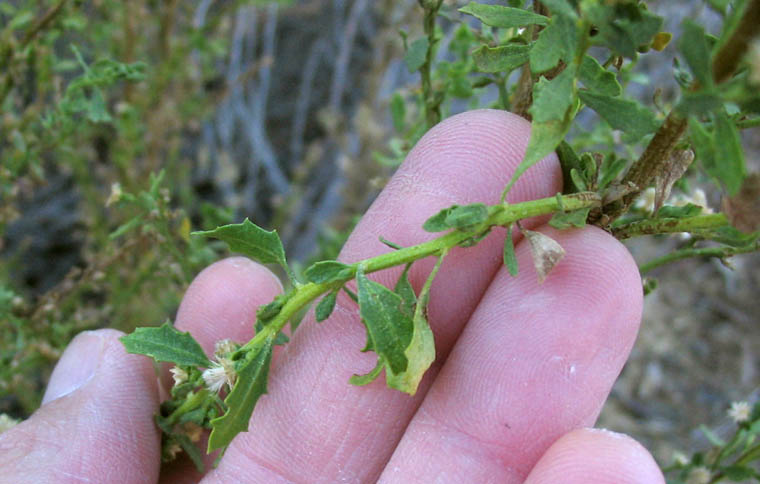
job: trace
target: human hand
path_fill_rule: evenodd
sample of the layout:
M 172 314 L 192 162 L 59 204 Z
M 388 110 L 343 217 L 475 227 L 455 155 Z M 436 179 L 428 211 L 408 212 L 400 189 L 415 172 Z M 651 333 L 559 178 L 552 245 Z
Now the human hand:
M 474 248 L 453 250 L 446 258 L 433 285 L 428 312 L 436 340 L 437 358 L 414 397 L 387 388 L 381 379 L 363 388 L 348 385 L 349 376 L 372 369 L 375 355 L 360 353 L 366 337 L 354 302 L 341 297 L 330 319 L 318 327 L 309 316 L 287 346 L 276 350 L 267 395 L 257 405 L 248 431 L 236 437 L 217 469 L 210 471 L 203 482 L 403 482 L 660 483 L 665 481 L 650 454 L 629 437 L 586 428 L 592 426 L 633 345 L 641 316 L 642 292 L 637 267 L 623 245 L 595 227 L 560 232 L 541 227 L 565 248 L 565 258 L 539 286 L 526 242 L 518 242 L 516 249 L 521 269 L 516 279 L 509 276 L 501 262 L 503 233 L 493 233 Z M 102 330 L 79 335 L 66 351 L 53 374 L 42 407 L 29 419 L 0 436 L 0 483 L 69 483 L 196 482 L 201 478 L 184 459 L 159 471 L 159 434 L 153 422 L 160 395 L 149 359 L 125 353 L 115 330 Z M 378 242 L 378 235 L 405 246 L 419 243 L 433 236 L 420 229 L 425 219 L 442 207 L 478 202 L 495 203 L 524 152 L 531 131 L 528 122 L 500 111 L 476 111 L 453 117 L 434 128 L 419 143 L 357 227 L 339 256 L 351 263 L 390 249 Z M 269 302 L 282 288 L 270 271 L 244 258 L 230 258 L 210 266 L 194 280 L 182 302 L 175 323 L 182 331 L 190 331 L 210 355 L 217 339 L 244 341 L 250 339 L 257 306 Z M 553 155 L 530 169 L 510 191 L 509 202 L 548 197 L 561 190 L 561 171 Z M 418 291 L 434 263 L 426 260 L 414 265 L 409 278 Z M 372 275 L 376 281 L 392 286 L 401 268 Z M 543 220 L 531 220 L 525 227 L 539 226 Z

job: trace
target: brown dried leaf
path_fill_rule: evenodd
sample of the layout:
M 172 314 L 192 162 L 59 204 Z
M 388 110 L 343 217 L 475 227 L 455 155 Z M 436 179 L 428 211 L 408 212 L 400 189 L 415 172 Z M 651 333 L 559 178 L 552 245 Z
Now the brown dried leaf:
M 657 176 L 655 180 L 655 197 L 654 214 L 659 210 L 670 195 L 672 186 L 676 181 L 682 177 L 694 159 L 694 152 L 689 149 L 685 150 L 674 150 L 671 154 L 668 161 L 664 166 L 662 170 Z
M 559 243 L 550 237 L 539 232 L 523 229 L 522 232 L 530 244 L 531 252 L 538 278 L 539 284 L 543 283 L 546 277 L 560 261 L 566 253 Z
M 732 225 L 742 232 L 749 233 L 760 230 L 760 173 L 752 173 L 746 177 L 738 193 L 732 197 L 727 197 L 722 200 L 722 209 L 728 218 Z

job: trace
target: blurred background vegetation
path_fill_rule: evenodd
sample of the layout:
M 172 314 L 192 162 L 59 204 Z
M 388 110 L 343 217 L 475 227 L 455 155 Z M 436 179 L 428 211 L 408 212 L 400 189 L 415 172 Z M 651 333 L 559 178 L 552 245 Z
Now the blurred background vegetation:
M 249 217 L 261 226 L 279 229 L 290 260 L 305 264 L 311 260 L 334 257 L 357 218 L 363 213 L 410 147 L 428 127 L 419 99 L 419 74 L 409 72 L 415 59 L 405 52 L 406 38 L 422 36 L 421 10 L 415 0 L 298 0 L 274 2 L 229 0 L 13 0 L 0 2 L 0 412 L 23 419 L 36 409 L 50 371 L 71 337 L 83 330 L 110 326 L 124 331 L 172 318 L 183 292 L 196 273 L 224 254 L 221 246 L 188 234 Z M 669 462 L 675 450 L 689 452 L 708 444 L 694 430 L 702 421 L 729 432 L 725 410 L 732 400 L 758 400 L 760 258 L 756 254 L 737 258 L 732 271 L 717 261 L 686 261 L 654 271 L 661 287 L 647 297 L 642 334 L 601 418 L 601 424 L 633 435 L 650 447 L 661 462 Z M 434 79 L 444 117 L 470 108 L 500 106 L 506 83 L 477 83 L 469 51 L 485 28 L 455 11 L 466 2 L 446 1 L 440 17 Z M 624 67 L 625 91 L 650 105 L 671 102 L 677 90 L 672 68 L 673 48 Z M 666 29 L 678 35 L 680 20 L 691 15 L 715 32 L 722 17 L 702 1 L 650 2 L 650 6 L 667 20 Z M 577 148 L 606 144 L 627 149 L 607 125 L 590 116 L 582 116 L 573 134 Z M 638 240 L 628 245 L 639 261 L 649 260 L 675 241 Z M 743 131 L 749 167 L 758 170 L 759 128 Z M 708 203 L 717 208 L 719 195 L 707 190 Z

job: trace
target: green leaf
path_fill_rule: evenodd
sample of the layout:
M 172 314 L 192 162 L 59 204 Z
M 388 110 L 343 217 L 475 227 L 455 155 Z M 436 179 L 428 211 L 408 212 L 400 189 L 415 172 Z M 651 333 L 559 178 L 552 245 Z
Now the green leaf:
M 570 173 L 571 179 L 575 187 L 580 191 L 588 191 L 588 183 L 580 171 L 574 168 Z
M 402 96 L 396 91 L 391 98 L 390 104 L 390 108 L 393 125 L 396 132 L 404 132 L 406 125 L 405 121 L 406 115 L 406 105 Z
M 262 263 L 277 263 L 287 269 L 287 264 L 283 246 L 276 230 L 267 231 L 256 225 L 246 218 L 242 223 L 221 226 L 213 230 L 195 232 L 191 235 L 197 235 L 217 238 L 227 243 L 232 251 L 237 252 Z
M 505 195 L 509 191 L 523 173 L 536 163 L 541 160 L 555 150 L 559 144 L 564 138 L 568 131 L 572 120 L 572 116 L 567 116 L 561 120 L 550 121 L 542 123 L 532 122 L 531 127 L 531 134 L 524 159 L 517 167 L 510 181 L 504 191 Z
M 622 92 L 622 87 L 618 82 L 614 73 L 602 67 L 596 59 L 589 55 L 585 55 L 580 66 L 578 74 L 578 78 L 584 85 L 590 91 L 609 96 L 619 96 Z
M 512 277 L 516 277 L 518 274 L 518 263 L 515 251 L 513 238 L 512 223 L 507 228 L 507 234 L 505 240 L 503 252 L 503 261 L 509 273 Z
M 587 208 L 569 212 L 558 212 L 553 215 L 549 222 L 549 225 L 557 229 L 581 228 L 585 226 L 589 214 L 590 208 Z
M 335 306 L 338 292 L 338 290 L 331 292 L 324 297 L 319 303 L 316 307 L 315 312 L 316 320 L 318 323 L 323 321 L 327 319 L 331 314 Z
M 578 95 L 584 103 L 599 114 L 611 127 L 624 131 L 634 137 L 639 138 L 655 131 L 659 125 L 653 113 L 637 101 L 617 98 L 582 90 Z
M 577 43 L 578 35 L 576 28 L 576 23 L 570 18 L 563 16 L 553 17 L 549 26 L 542 30 L 530 51 L 530 65 L 532 73 L 539 73 L 547 71 L 555 67 L 561 59 L 568 63 L 570 63 L 574 55 Z
M 531 114 L 534 122 L 541 123 L 557 120 L 562 120 L 574 101 L 574 74 L 572 69 L 566 69 L 552 80 L 547 80 L 544 76 L 537 82 L 534 88 L 534 101 L 529 111 Z
M 613 154 L 611 154 L 606 157 L 602 163 L 601 172 L 601 176 L 598 185 L 598 189 L 601 190 L 605 189 L 610 183 L 614 181 L 627 165 L 627 160 L 623 158 L 619 158 Z
M 288 293 L 278 294 L 271 302 L 259 307 L 256 312 L 257 320 L 264 325 L 276 317 L 280 312 L 282 308 L 290 297 L 292 293 Z
M 411 340 L 404 353 L 408 361 L 405 371 L 401 373 L 386 371 L 386 380 L 389 387 L 414 395 L 425 373 L 435 359 L 435 347 L 434 336 L 427 320 L 427 309 L 432 283 L 439 270 L 446 253 L 444 252 L 439 257 L 420 293 L 413 315 L 413 330 Z M 408 283 L 408 278 L 404 275 L 404 279 Z
M 550 11 L 554 17 L 559 16 L 563 16 L 574 21 L 577 19 L 577 14 L 574 8 L 571 3 L 567 0 L 543 0 L 542 4 L 549 8 Z
M 617 2 L 613 4 L 598 5 L 588 8 L 585 13 L 587 17 L 599 31 L 597 35 L 592 38 L 595 43 L 605 45 L 618 54 L 631 59 L 636 59 L 638 47 L 650 46 L 655 35 L 660 32 L 664 20 L 634 2 Z
M 136 328 L 132 333 L 119 338 L 128 353 L 148 355 L 158 362 L 170 362 L 180 366 L 209 367 L 211 364 L 198 342 L 187 332 L 181 332 L 177 330 L 168 321 L 159 327 Z
M 759 475 L 751 468 L 747 466 L 740 465 L 736 465 L 726 466 L 728 467 L 723 468 L 723 473 L 728 480 L 735 482 L 739 482 L 746 481 L 753 478 Z
M 429 43 L 427 37 L 420 37 L 412 42 L 404 56 L 404 60 L 409 71 L 411 73 L 415 72 L 423 66 L 426 60 Z
M 411 284 L 408 277 L 408 274 L 412 264 L 410 263 L 405 266 L 394 288 L 394 292 L 402 298 L 403 303 L 403 307 L 409 315 L 413 315 L 417 301 L 417 297 Z
M 353 276 L 354 270 L 352 266 L 336 261 L 329 260 L 318 262 L 312 265 L 305 270 L 304 275 L 308 281 L 319 284 L 332 282 L 349 279 Z
M 511 28 L 535 24 L 540 25 L 546 25 L 548 22 L 548 18 L 527 10 L 496 5 L 487 5 L 474 2 L 471 2 L 458 10 L 463 13 L 473 15 L 486 25 L 499 28 Z
M 661 207 L 657 212 L 656 216 L 659 218 L 680 218 L 696 216 L 702 214 L 702 207 L 690 203 L 683 206 L 674 206 L 666 205 Z
M 723 109 L 722 112 L 714 113 L 714 132 L 710 132 L 695 118 L 689 118 L 689 132 L 692 145 L 706 172 L 717 180 L 727 191 L 731 195 L 736 194 L 740 188 L 746 173 L 745 162 L 738 131 Z
M 378 358 L 378 361 L 376 365 L 371 371 L 366 374 L 362 375 L 352 375 L 349 380 L 350 384 L 358 386 L 363 386 L 368 384 L 375 380 L 381 373 L 384 367 L 384 363 L 382 358 Z
M 677 107 L 678 111 L 684 116 L 693 116 L 697 117 L 723 109 L 723 102 L 717 92 L 713 91 L 696 91 L 698 92 L 687 91 L 683 92 Z
M 746 166 L 739 133 L 735 125 L 724 111 L 715 114 L 715 151 L 717 160 L 720 162 L 720 176 L 718 177 L 724 184 L 730 196 L 736 195 L 740 189 L 746 173 Z
M 483 222 L 488 218 L 488 209 L 484 204 L 480 203 L 463 206 L 456 205 L 443 209 L 428 219 L 423 225 L 423 229 L 429 232 L 438 232 L 454 228 L 465 229 Z
M 529 61 L 530 46 L 519 44 L 510 44 L 493 48 L 483 45 L 472 53 L 475 64 L 479 71 L 488 73 L 507 72 L 514 70 Z
M 269 337 L 258 347 L 249 351 L 244 362 L 238 369 L 236 382 L 232 390 L 224 400 L 227 410 L 224 415 L 211 420 L 212 431 L 208 441 L 208 452 L 227 446 L 237 434 L 248 430 L 249 421 L 258 399 L 265 394 L 274 341 L 273 337 Z
M 703 87 L 710 87 L 714 84 L 712 75 L 711 60 L 711 50 L 706 37 L 703 27 L 697 24 L 690 19 L 686 19 L 682 25 L 683 33 L 678 42 L 678 48 L 684 57 L 693 75 Z
M 400 373 L 406 370 L 408 362 L 405 351 L 411 340 L 413 325 L 412 319 L 403 309 L 403 300 L 400 296 L 384 286 L 367 278 L 360 266 L 356 276 L 360 314 L 368 332 L 368 339 L 372 344 L 372 348 L 394 373 Z

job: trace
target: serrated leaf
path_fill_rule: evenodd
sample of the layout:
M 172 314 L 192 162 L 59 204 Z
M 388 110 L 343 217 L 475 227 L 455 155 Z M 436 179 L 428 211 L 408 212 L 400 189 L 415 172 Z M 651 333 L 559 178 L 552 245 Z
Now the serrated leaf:
M 596 92 L 604 95 L 613 96 L 619 96 L 622 92 L 622 87 L 618 82 L 614 73 L 602 67 L 596 59 L 589 55 L 585 55 L 579 68 L 578 77 L 579 79 L 589 91 Z
M 182 366 L 209 367 L 211 364 L 198 342 L 187 332 L 181 332 L 175 329 L 169 322 L 165 322 L 161 327 L 137 328 L 130 334 L 121 337 L 120 340 L 128 353 L 145 355 L 151 357 L 158 362 L 168 362 Z
M 195 232 L 191 235 L 197 235 L 216 238 L 226 242 L 232 251 L 240 253 L 248 257 L 263 263 L 277 263 L 287 269 L 287 264 L 283 246 L 276 230 L 267 231 L 256 225 L 246 218 L 242 223 L 221 226 L 213 230 Z
M 434 336 L 427 320 L 427 309 L 432 283 L 439 270 L 446 253 L 442 253 L 439 257 L 435 265 L 422 288 L 413 315 L 413 330 L 411 340 L 404 353 L 408 361 L 405 371 L 401 373 L 386 370 L 386 380 L 389 387 L 414 395 L 425 373 L 435 359 L 435 347 Z M 409 278 L 403 277 L 408 282 Z
M 352 266 L 336 261 L 327 260 L 315 263 L 305 270 L 304 275 L 308 281 L 319 284 L 332 282 L 349 279 L 353 276 L 354 270 Z
M 555 67 L 561 59 L 569 64 L 574 55 L 578 36 L 576 28 L 576 23 L 571 19 L 565 16 L 552 17 L 550 25 L 542 30 L 530 51 L 530 68 L 533 73 L 539 73 L 547 71 Z
M 339 291 L 332 291 L 325 296 L 318 304 L 315 309 L 315 316 L 318 323 L 328 319 L 334 309 L 336 303 L 337 295 Z
M 529 61 L 530 46 L 519 44 L 509 44 L 507 45 L 492 48 L 486 45 L 482 46 L 473 52 L 472 56 L 476 66 L 481 72 L 493 73 L 502 72 L 508 72 L 514 70 Z
M 714 84 L 712 75 L 711 58 L 711 50 L 705 34 L 704 28 L 687 18 L 682 25 L 683 32 L 678 42 L 678 48 L 686 61 L 693 75 L 703 87 L 709 87 Z
M 395 373 L 403 372 L 407 368 L 408 361 L 405 354 L 405 350 L 410 343 L 413 327 L 412 317 L 403 310 L 403 300 L 400 296 L 384 286 L 367 278 L 360 266 L 356 276 L 360 314 L 368 332 L 369 340 L 372 344 L 372 348 L 386 363 L 389 369 Z
M 503 252 L 503 261 L 509 273 L 512 277 L 516 277 L 518 274 L 518 263 L 515 251 L 513 238 L 512 223 L 507 228 L 507 234 L 506 234 Z
M 463 13 L 473 15 L 486 25 L 499 28 L 511 28 L 535 24 L 542 25 L 546 25 L 549 19 L 546 17 L 527 10 L 496 5 L 487 5 L 474 2 L 471 2 L 458 10 Z
M 724 184 L 730 196 L 736 195 L 740 189 L 746 173 L 746 167 L 743 149 L 742 150 L 740 135 L 735 125 L 724 111 L 715 114 L 715 154 L 720 163 L 720 174 L 719 178 Z
M 488 209 L 484 204 L 480 203 L 463 206 L 456 205 L 443 209 L 428 219 L 423 225 L 423 229 L 429 232 L 438 232 L 454 228 L 467 228 L 483 222 L 488 218 Z
M 549 222 L 549 225 L 557 229 L 581 228 L 585 226 L 589 214 L 590 208 L 587 208 L 569 212 L 558 212 L 553 215 Z
M 429 43 L 427 37 L 421 37 L 414 40 L 410 45 L 404 56 L 404 61 L 410 73 L 415 72 L 423 66 L 426 60 Z
M 529 110 L 534 121 L 538 123 L 544 123 L 550 121 L 559 121 L 563 119 L 574 102 L 574 92 L 575 88 L 573 72 L 572 69 L 566 69 L 552 80 L 547 80 L 544 76 L 535 84 L 534 91 L 534 102 Z
M 270 336 L 258 348 L 254 349 L 247 355 L 244 363 L 238 368 L 236 382 L 232 390 L 224 400 L 228 410 L 222 416 L 211 420 L 212 431 L 208 441 L 208 452 L 228 446 L 237 434 L 248 430 L 249 422 L 254 408 L 259 398 L 267 392 L 266 388 L 274 341 Z
M 637 101 L 617 98 L 583 90 L 579 92 L 579 96 L 584 103 L 599 114 L 612 128 L 622 130 L 636 138 L 640 138 L 655 131 L 659 125 L 653 113 Z

